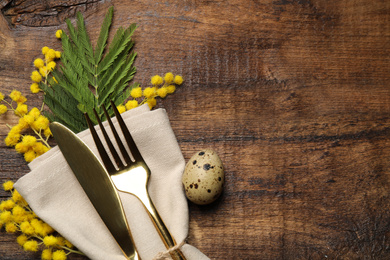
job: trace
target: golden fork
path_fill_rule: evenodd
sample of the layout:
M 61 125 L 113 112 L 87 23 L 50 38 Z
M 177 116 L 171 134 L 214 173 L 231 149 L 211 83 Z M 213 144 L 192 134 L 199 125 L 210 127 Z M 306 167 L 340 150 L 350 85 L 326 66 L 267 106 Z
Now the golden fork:
M 114 112 L 123 134 L 134 160 L 131 160 L 130 156 L 126 150 L 111 120 L 105 107 L 103 105 L 103 110 L 125 162 L 124 164 L 109 138 L 95 109 L 95 116 L 111 153 L 115 161 L 117 168 L 114 165 L 107 153 L 88 115 L 85 115 L 90 131 L 106 169 L 115 185 L 118 190 L 129 193 L 134 195 L 142 202 L 158 232 L 167 250 L 176 246 L 176 242 L 172 236 L 161 218 L 150 197 L 147 188 L 148 183 L 151 172 L 141 155 L 130 133 L 123 120 L 114 103 L 111 100 L 111 106 Z M 181 251 L 178 249 L 170 252 L 172 259 L 182 260 L 186 259 Z

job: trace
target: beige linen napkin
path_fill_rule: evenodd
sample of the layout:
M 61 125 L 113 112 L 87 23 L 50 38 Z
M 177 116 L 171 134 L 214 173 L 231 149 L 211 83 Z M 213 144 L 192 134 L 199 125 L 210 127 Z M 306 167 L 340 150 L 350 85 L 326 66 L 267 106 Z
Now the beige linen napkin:
M 124 260 L 125 258 L 111 234 L 102 221 L 68 165 L 58 147 L 56 146 L 29 164 L 31 171 L 16 182 L 15 187 L 26 200 L 37 215 L 60 233 L 91 259 L 112 260 Z M 149 111 L 147 104 L 121 114 L 124 119 L 144 159 L 151 170 L 151 176 L 148 188 L 151 197 L 164 222 L 178 244 L 185 240 L 188 234 L 188 205 L 182 187 L 181 178 L 185 163 L 165 110 L 159 109 Z M 167 251 L 145 210 L 137 198 L 129 194 L 119 193 L 139 254 L 143 260 L 153 259 L 161 252 Z M 180 248 L 188 260 L 209 258 L 191 245 L 185 244 Z M 88 129 L 77 135 L 98 155 L 97 150 L 89 131 Z M 112 120 L 116 125 L 116 119 Z M 105 128 L 109 125 L 105 122 Z

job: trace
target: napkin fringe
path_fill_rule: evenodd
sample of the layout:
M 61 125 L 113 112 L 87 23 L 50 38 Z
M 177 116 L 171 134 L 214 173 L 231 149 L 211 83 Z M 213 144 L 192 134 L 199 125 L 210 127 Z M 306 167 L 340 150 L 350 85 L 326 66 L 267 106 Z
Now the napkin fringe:
M 160 252 L 152 259 L 155 260 L 167 260 L 171 259 L 170 254 L 170 253 L 179 249 L 184 245 L 186 244 L 186 239 L 185 239 L 180 243 L 178 244 L 173 247 L 170 248 L 164 252 Z

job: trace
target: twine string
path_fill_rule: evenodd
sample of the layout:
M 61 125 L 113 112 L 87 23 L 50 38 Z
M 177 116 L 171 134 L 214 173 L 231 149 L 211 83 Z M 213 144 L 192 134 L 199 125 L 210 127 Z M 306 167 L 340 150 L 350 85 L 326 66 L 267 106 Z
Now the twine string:
M 171 259 L 170 257 L 170 253 L 179 249 L 187 242 L 184 239 L 182 242 L 174 246 L 163 252 L 159 252 L 153 259 L 154 260 L 167 260 Z

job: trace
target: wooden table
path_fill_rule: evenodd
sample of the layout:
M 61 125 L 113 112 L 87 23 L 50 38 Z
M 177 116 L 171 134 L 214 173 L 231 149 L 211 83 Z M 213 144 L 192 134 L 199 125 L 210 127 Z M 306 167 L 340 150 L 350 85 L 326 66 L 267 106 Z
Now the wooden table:
M 29 93 L 30 77 L 34 60 L 44 45 L 59 49 L 62 45 L 53 35 L 59 29 L 66 29 L 64 18 L 74 19 L 76 10 L 83 12 L 91 39 L 95 42 L 104 14 L 109 6 L 115 6 L 113 30 L 134 22 L 139 25 L 134 37 L 138 54 L 136 64 L 138 71 L 134 80 L 147 87 L 151 76 L 171 71 L 184 76 L 186 82 L 172 95 L 157 104 L 166 109 L 186 161 L 198 150 L 209 147 L 218 152 L 226 168 L 226 183 L 223 195 L 216 203 L 203 207 L 190 204 L 190 225 L 188 242 L 198 248 L 212 259 L 390 259 L 390 14 L 390 1 L 371 0 L 329 1 L 324 0 L 302 1 L 289 0 L 261 1 L 123 1 L 66 0 L 54 1 L 32 0 L 0 1 L 0 92 L 8 93 L 16 87 L 28 96 L 28 105 L 37 106 L 42 103 L 42 96 Z M 6 123 L 13 124 L 18 119 L 10 113 L 0 118 L 0 182 L 9 179 L 16 180 L 29 171 L 24 159 L 12 149 L 5 146 L 3 141 L 7 133 Z M 15 236 L 0 232 L 0 259 L 40 259 L 38 254 L 25 253 L 15 242 Z M 8 195 L 1 190 L 0 196 L 4 198 Z M 86 259 L 78 256 L 69 259 Z

